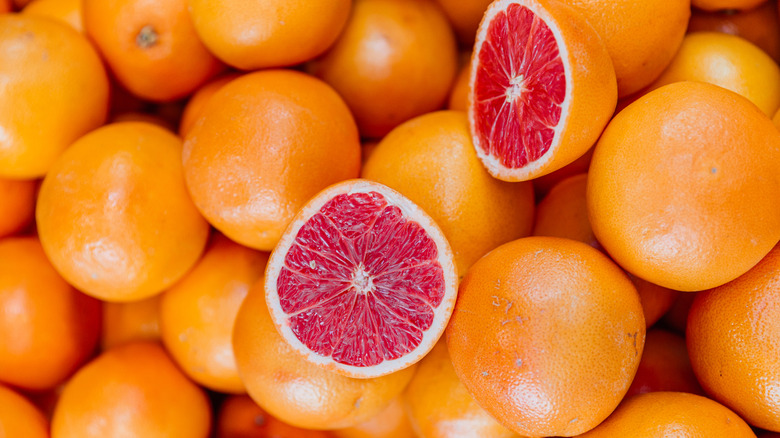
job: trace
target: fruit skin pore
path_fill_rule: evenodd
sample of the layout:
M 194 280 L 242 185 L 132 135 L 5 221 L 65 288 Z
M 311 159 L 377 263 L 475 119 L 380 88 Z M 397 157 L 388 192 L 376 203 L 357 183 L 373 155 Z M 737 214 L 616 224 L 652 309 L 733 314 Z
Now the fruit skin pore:
M 617 85 L 614 68 L 606 48 L 593 27 L 571 6 L 552 0 L 498 0 L 491 5 L 479 29 L 471 63 L 471 82 L 469 96 L 469 117 L 471 131 L 478 154 L 492 176 L 505 181 L 525 181 L 548 174 L 571 163 L 586 153 L 595 143 L 612 116 L 617 102 Z M 566 83 L 565 98 L 561 106 L 561 113 L 550 148 L 536 160 L 518 168 L 510 168 L 499 162 L 497 157 L 486 152 L 478 134 L 478 120 L 486 115 L 477 113 L 476 100 L 477 75 L 482 65 L 480 52 L 488 36 L 490 20 L 496 13 L 512 4 L 523 5 L 544 21 L 553 33 L 562 58 Z

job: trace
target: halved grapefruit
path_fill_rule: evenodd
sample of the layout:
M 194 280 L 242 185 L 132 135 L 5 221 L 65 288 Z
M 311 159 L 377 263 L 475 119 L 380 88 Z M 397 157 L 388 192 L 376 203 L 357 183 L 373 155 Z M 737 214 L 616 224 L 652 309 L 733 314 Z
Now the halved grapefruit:
M 496 0 L 488 8 L 480 25 L 472 57 L 468 112 L 474 145 L 482 162 L 494 177 L 507 181 L 524 181 L 550 173 L 570 163 L 585 153 L 596 141 L 611 117 L 617 101 L 617 86 L 614 68 L 605 46 L 593 27 L 573 7 L 551 0 Z
M 452 313 L 457 295 L 457 274 L 449 244 L 436 223 L 422 210 L 401 194 L 381 184 L 359 179 L 345 181 L 329 187 L 309 201 L 291 223 L 270 257 L 266 272 L 265 291 L 269 310 L 278 330 L 291 346 L 312 362 L 349 377 L 372 378 L 392 373 L 416 363 L 431 349 L 442 334 Z

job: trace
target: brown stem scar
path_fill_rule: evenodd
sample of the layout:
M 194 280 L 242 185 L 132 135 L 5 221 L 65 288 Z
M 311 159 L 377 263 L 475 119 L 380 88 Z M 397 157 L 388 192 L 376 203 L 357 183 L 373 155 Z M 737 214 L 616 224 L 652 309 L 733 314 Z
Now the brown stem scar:
M 146 25 L 140 29 L 136 37 L 136 43 L 139 47 L 144 49 L 149 48 L 153 46 L 157 43 L 159 37 L 157 33 L 154 28 L 150 25 Z

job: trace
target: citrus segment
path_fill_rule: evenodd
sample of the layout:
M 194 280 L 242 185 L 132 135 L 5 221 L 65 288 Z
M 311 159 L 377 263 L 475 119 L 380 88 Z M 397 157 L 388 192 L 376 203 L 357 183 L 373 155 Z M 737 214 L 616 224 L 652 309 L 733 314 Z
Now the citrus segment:
M 570 7 L 556 3 L 532 0 L 501 0 L 493 3 L 488 9 L 479 30 L 471 67 L 471 89 L 469 113 L 474 144 L 483 162 L 494 177 L 509 181 L 526 180 L 557 170 L 581 156 L 594 143 L 614 109 L 617 93 L 615 73 L 605 47 L 591 26 Z
M 351 377 L 373 377 L 386 374 L 408 366 L 430 349 L 443 331 L 454 304 L 456 289 L 456 277 L 451 250 L 442 233 L 430 218 L 410 201 L 395 191 L 379 184 L 362 180 L 352 180 L 333 186 L 314 198 L 299 214 L 272 255 L 267 274 L 266 293 L 273 317 L 283 336 L 310 359 Z

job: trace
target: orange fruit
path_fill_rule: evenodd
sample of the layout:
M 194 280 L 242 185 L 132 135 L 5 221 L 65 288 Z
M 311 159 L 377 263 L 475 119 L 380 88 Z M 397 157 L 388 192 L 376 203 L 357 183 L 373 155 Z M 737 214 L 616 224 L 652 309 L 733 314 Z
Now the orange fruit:
M 280 336 L 268 311 L 264 291 L 264 283 L 261 279 L 250 291 L 237 316 L 233 334 L 233 346 L 239 372 L 250 396 L 267 412 L 282 421 L 298 427 L 316 429 L 334 429 L 350 427 L 365 422 L 381 411 L 402 392 L 414 373 L 416 367 L 410 367 L 395 373 L 374 379 L 354 379 L 330 372 L 306 360 L 290 346 L 286 340 Z
M 159 312 L 160 295 L 156 295 L 149 298 L 137 301 L 121 303 L 102 302 L 102 315 L 101 348 L 105 350 L 127 342 L 144 340 L 155 341 L 160 339 Z
M 216 0 L 188 0 L 189 10 L 195 27 L 200 37 L 209 49 L 221 59 L 232 66 L 246 70 L 292 65 L 306 61 L 320 54 L 333 44 L 346 22 L 350 12 L 351 0 Z
M 56 438 L 117 438 L 122 437 L 167 438 L 205 438 L 209 436 L 211 413 L 208 399 L 202 390 L 186 378 L 158 344 L 149 342 L 134 342 L 110 349 L 79 370 L 66 385 L 55 409 L 52 425 L 52 436 Z
M 780 106 L 780 68 L 774 60 L 761 49 L 748 41 L 737 36 L 714 32 L 699 32 L 687 35 L 674 58 L 664 72 L 649 87 L 649 91 L 674 82 L 685 81 L 694 81 L 711 83 L 733 91 L 747 98 L 761 109 L 767 116 L 772 117 Z
M 671 391 L 684 392 L 703 395 L 703 391 L 696 379 L 688 355 L 685 338 L 676 334 L 662 329 L 655 328 L 647 331 L 644 350 L 636 375 L 625 397 L 643 393 L 661 391 Z
M 0 14 L 10 12 L 12 11 L 12 7 L 11 0 L 0 0 Z
M 365 137 L 380 138 L 401 123 L 411 118 L 441 108 L 445 102 L 457 71 L 457 48 L 453 33 L 442 10 L 431 0 L 355 0 L 351 15 L 343 32 L 331 49 L 309 66 L 311 72 L 333 86 L 345 100 L 355 116 L 361 135 Z
M 322 368 L 353 378 L 374 378 L 404 369 L 420 360 L 433 346 L 443 333 L 455 303 L 458 277 L 451 249 L 442 231 L 430 216 L 410 200 L 389 187 L 367 180 L 349 180 L 329 187 L 310 200 L 295 217 L 269 258 L 265 276 L 265 294 L 270 314 L 279 332 L 291 348 Z
M 632 277 L 632 280 L 638 291 L 643 310 L 647 329 L 652 326 L 671 309 L 681 292 L 659 286 L 637 277 Z
M 415 431 L 420 438 L 445 438 L 461 436 L 471 436 L 485 438 L 515 438 L 516 434 L 502 425 L 479 406 L 455 373 L 445 342 L 441 340 L 434 348 L 420 363 L 418 370 L 403 395 L 404 403 Z
M 752 425 L 775 432 L 780 432 L 780 398 L 777 391 L 780 385 L 780 303 L 777 299 L 777 291 L 780 284 L 780 247 L 776 247 L 755 267 L 735 280 L 720 287 L 697 294 L 689 313 L 686 335 L 692 366 L 703 388 L 715 399 L 732 409 Z
M 34 213 L 36 190 L 36 182 L 31 180 L 15 180 L 0 178 L 0 237 L 8 236 L 21 231 L 32 221 Z
M 244 395 L 232 395 L 225 399 L 220 408 L 217 424 L 216 438 L 328 438 L 331 436 L 326 432 L 309 430 L 291 426 L 269 415 L 248 396 Z
M 337 93 L 323 82 L 298 72 L 286 70 L 271 70 L 244 75 L 226 85 L 212 96 L 200 117 L 186 137 L 184 148 L 184 166 L 187 185 L 195 203 L 208 221 L 228 237 L 245 246 L 267 251 L 273 249 L 290 221 L 307 200 L 328 185 L 357 176 L 360 168 L 360 145 L 355 124 L 347 107 Z
M 140 122 L 126 122 L 104 126 L 81 138 L 69 148 L 55 164 L 43 182 L 37 204 L 36 217 L 42 244 L 53 264 L 66 280 L 84 292 L 106 301 L 134 301 L 155 295 L 171 285 L 185 274 L 196 262 L 205 246 L 209 230 L 208 225 L 198 213 L 186 191 L 181 162 L 181 141 L 172 133 L 154 125 Z
M 60 21 L 71 26 L 75 30 L 80 33 L 84 32 L 82 13 L 82 0 L 35 0 L 30 3 L 22 10 L 22 14 L 34 15 L 52 18 Z
M 617 78 L 618 94 L 621 98 L 637 92 L 652 82 L 670 62 L 681 44 L 691 12 L 689 0 L 640 1 L 628 0 L 562 0 L 578 9 L 596 30 L 605 44 L 611 58 Z
M 21 9 L 29 3 L 30 3 L 31 0 L 12 0 L 13 5 L 17 8 L 15 9 Z
M 596 141 L 612 115 L 617 99 L 615 75 L 607 50 L 593 27 L 574 9 L 562 3 L 546 0 L 499 0 L 490 5 L 480 26 L 471 63 L 469 105 L 469 117 L 474 144 L 480 159 L 494 177 L 508 181 L 520 181 L 535 178 L 561 168 L 583 155 Z
M 139 0 L 83 0 L 83 10 L 84 28 L 121 84 L 133 93 L 147 100 L 162 101 L 174 100 L 188 95 L 221 69 L 221 64 L 206 48 L 198 37 L 187 10 L 187 0 L 167 0 L 161 1 Z
M 767 1 L 762 5 L 753 9 L 742 11 L 731 10 L 708 12 L 693 8 L 687 32 L 714 31 L 739 36 L 751 42 L 763 50 L 775 60 L 780 62 L 780 21 L 778 17 L 778 9 L 775 1 Z
M 530 234 L 534 212 L 533 190 L 530 183 L 509 183 L 493 179 L 481 164 L 474 150 L 465 113 L 453 111 L 439 111 L 414 118 L 396 128 L 382 140 L 363 167 L 362 176 L 397 190 L 421 207 L 441 228 L 452 247 L 458 272 L 463 275 L 471 265 L 486 253 L 501 244 Z
M 535 223 L 532 234 L 536 236 L 546 236 L 566 238 L 583 242 L 597 249 L 601 248 L 592 231 L 587 215 L 586 196 L 587 174 L 579 174 L 565 179 L 555 185 L 537 206 Z
M 468 100 L 470 77 L 470 65 L 464 65 L 460 70 L 456 77 L 455 82 L 450 92 L 448 103 L 448 109 L 467 112 L 468 110 Z
M 768 1 L 766 0 L 691 0 L 692 7 L 693 6 L 700 9 L 709 11 L 726 10 L 747 10 L 752 9 Z
M 537 201 L 542 200 L 555 185 L 572 176 L 582 173 L 587 173 L 588 171 L 594 148 L 592 147 L 583 155 L 571 163 L 553 172 L 534 179 L 533 184 Z
M 234 79 L 238 78 L 241 75 L 237 73 L 229 73 L 215 78 L 204 85 L 194 92 L 188 101 L 184 109 L 181 119 L 178 132 L 181 137 L 184 139 L 202 113 L 207 103 L 215 93 L 225 85 Z
M 0 171 L 0 177 L 18 179 L 36 178 L 45 175 L 58 156 L 79 137 L 103 124 L 108 110 L 108 79 L 99 57 L 86 38 L 64 24 L 45 18 L 30 15 L 4 14 L 0 17 L 0 82 L 4 84 L 3 97 L 0 101 Z
M 756 437 L 748 425 L 732 411 L 716 402 L 701 396 L 682 392 L 652 392 L 634 396 L 626 399 L 607 420 L 588 433 L 582 435 L 581 438 L 592 438 L 628 436 L 635 438 L 677 437 L 740 438 Z
M 639 364 L 645 337 L 645 324 L 638 295 L 631 281 L 615 264 L 599 251 L 583 243 L 555 237 L 528 237 L 500 246 L 474 264 L 461 283 L 457 304 L 447 331 L 447 344 L 456 373 L 478 404 L 507 427 L 524 436 L 574 436 L 594 428 L 614 410 L 628 389 Z
M 18 437 L 33 438 L 49 438 L 48 422 L 41 412 L 28 400 L 10 389 L 0 385 L 0 432 L 4 438 Z
M 417 438 L 407 415 L 405 411 L 400 397 L 393 399 L 385 409 L 368 420 L 360 424 L 349 428 L 336 430 L 330 433 L 333 438 Z
M 90 355 L 96 345 L 100 328 L 100 307 L 99 302 L 80 293 L 62 279 L 47 259 L 37 238 L 33 237 L 0 239 L 0 309 L 4 309 L 0 316 L 0 376 L 0 381 L 19 387 L 34 390 L 43 390 L 51 388 L 63 381 Z
M 491 0 L 435 0 L 441 6 L 455 31 L 459 41 L 466 46 L 473 46 L 476 33 L 481 20 Z
M 199 384 L 217 391 L 231 393 L 244 393 L 244 386 L 238 375 L 231 343 L 232 330 L 236 315 L 249 289 L 263 273 L 268 255 L 241 246 L 219 235 L 206 251 L 203 257 L 186 276 L 162 295 L 160 306 L 160 320 L 162 340 L 172 357 L 187 375 Z
M 758 108 L 742 96 L 711 84 L 687 82 L 678 82 L 648 93 L 622 111 L 612 120 L 599 141 L 590 166 L 587 194 L 590 221 L 597 239 L 619 265 L 631 273 L 655 284 L 679 291 L 695 291 L 717 286 L 734 279 L 754 266 L 780 240 L 780 184 L 778 164 L 780 160 L 780 132 Z

